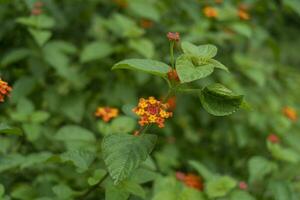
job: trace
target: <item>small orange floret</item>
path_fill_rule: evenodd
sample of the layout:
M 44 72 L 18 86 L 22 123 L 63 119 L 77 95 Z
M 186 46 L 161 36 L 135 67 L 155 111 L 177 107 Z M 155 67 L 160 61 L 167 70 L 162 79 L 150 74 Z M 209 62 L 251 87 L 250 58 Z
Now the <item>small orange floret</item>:
M 168 37 L 169 41 L 173 41 L 178 42 L 180 40 L 180 36 L 178 32 L 168 32 L 167 35 L 167 39 Z
M 176 70 L 175 69 L 171 69 L 167 74 L 168 75 L 168 79 L 171 81 L 179 82 L 179 78 Z
M 139 123 L 142 127 L 148 124 L 155 123 L 159 126 L 157 127 L 163 128 L 164 126 L 165 119 L 166 119 L 172 116 L 172 112 L 168 112 L 167 110 L 169 106 L 166 104 L 160 103 L 162 102 L 158 100 L 153 97 L 149 97 L 148 99 L 141 98 L 139 101 L 138 106 L 133 109 L 133 112 L 137 114 L 140 118 Z
M 204 188 L 203 183 L 200 177 L 194 174 L 186 174 L 182 172 L 178 171 L 177 173 L 176 171 L 176 179 L 182 182 L 188 187 L 189 187 L 202 191 Z
M 284 107 L 282 111 L 285 116 L 292 121 L 296 121 L 298 117 L 297 114 L 296 110 L 290 107 Z
M 105 107 L 98 107 L 95 113 L 95 116 L 102 118 L 103 121 L 108 122 L 113 118 L 117 117 L 119 113 L 119 110 L 117 108 Z
M 167 101 L 168 107 L 171 111 L 175 110 L 176 106 L 176 96 L 172 96 L 174 97 L 170 97 Z
M 249 14 L 246 10 L 240 9 L 238 11 L 238 15 L 241 20 L 249 20 L 250 19 L 250 15 Z
M 210 6 L 206 6 L 203 10 L 205 16 L 209 18 L 217 18 L 218 14 L 217 10 L 214 8 Z
M 9 96 L 10 93 L 12 89 L 8 84 L 7 82 L 3 81 L 2 80 L 0 77 L 0 102 L 4 102 L 4 100 L 5 96 Z
M 199 176 L 192 174 L 187 174 L 184 179 L 184 183 L 189 187 L 202 191 L 203 189 L 203 184 L 201 178 Z
M 145 29 L 149 29 L 149 28 L 153 27 L 153 23 L 154 25 L 153 21 L 146 19 L 142 19 L 140 22 L 140 26 Z
M 271 141 L 269 142 L 276 144 L 274 143 L 279 143 L 280 141 L 279 137 L 275 134 L 270 134 L 267 139 L 269 141 Z

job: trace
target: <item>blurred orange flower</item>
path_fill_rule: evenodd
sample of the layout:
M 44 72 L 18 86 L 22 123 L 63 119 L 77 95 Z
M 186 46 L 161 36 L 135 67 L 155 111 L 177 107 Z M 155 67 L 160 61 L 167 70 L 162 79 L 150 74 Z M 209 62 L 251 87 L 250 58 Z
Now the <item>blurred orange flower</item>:
M 4 102 L 4 100 L 5 96 L 9 96 L 10 93 L 12 89 L 8 84 L 7 82 L 3 81 L 2 80 L 0 77 L 0 102 Z
M 168 112 L 167 109 L 169 108 L 168 104 L 164 104 L 157 100 L 153 97 L 149 97 L 148 99 L 141 98 L 139 101 L 138 106 L 133 109 L 133 112 L 137 114 L 140 118 L 139 123 L 142 126 L 147 125 L 145 124 L 155 123 L 159 126 L 157 127 L 163 128 L 164 126 L 165 119 L 166 119 L 172 116 L 172 112 Z
M 245 10 L 239 9 L 238 11 L 238 15 L 241 20 L 249 20 L 250 18 L 250 17 L 249 13 Z
M 168 77 L 169 80 L 178 82 L 179 80 L 179 78 L 176 70 L 174 69 L 172 69 L 167 73 Z
M 146 19 L 141 19 L 140 22 L 140 26 L 145 29 L 147 29 L 153 27 L 153 23 L 154 25 L 153 21 Z
M 176 106 L 176 96 L 172 96 L 174 97 L 170 97 L 167 101 L 167 105 L 168 103 L 169 108 L 171 111 L 175 110 Z
M 102 118 L 103 121 L 108 122 L 113 118 L 117 117 L 119 113 L 119 110 L 117 108 L 107 107 L 98 107 L 95 113 L 95 116 Z
M 203 10 L 204 13 L 206 17 L 211 18 L 216 18 L 218 15 L 218 13 L 216 9 L 210 6 L 206 6 Z
M 284 107 L 282 111 L 285 116 L 292 121 L 296 121 L 298 117 L 297 114 L 296 110 L 290 107 Z
M 176 178 L 181 181 L 188 187 L 189 187 L 202 191 L 204 187 L 202 182 L 201 177 L 198 176 L 194 174 L 186 174 L 182 172 L 176 172 Z

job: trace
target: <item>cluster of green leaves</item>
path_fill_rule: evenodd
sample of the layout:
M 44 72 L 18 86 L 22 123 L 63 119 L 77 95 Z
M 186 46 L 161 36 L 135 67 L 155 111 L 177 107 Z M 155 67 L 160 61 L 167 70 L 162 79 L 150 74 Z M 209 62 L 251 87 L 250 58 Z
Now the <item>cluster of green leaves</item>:
M 300 79 L 298 52 L 300 45 L 299 35 L 300 7 L 297 0 L 270 1 L 226 0 L 219 4 L 215 1 L 175 0 L 77 0 L 73 1 L 43 0 L 42 14 L 37 16 L 30 15 L 36 0 L 0 0 L 0 78 L 14 87 L 11 94 L 0 107 L 0 199 L 41 200 L 55 199 L 60 200 L 78 199 L 135 200 L 145 199 L 160 200 L 208 200 L 212 199 L 235 200 L 263 199 L 268 200 L 298 200 L 300 195 L 299 179 L 300 149 L 299 121 L 294 122 L 282 115 L 282 108 L 289 105 L 299 111 Z M 159 98 L 165 95 L 169 87 L 178 94 L 173 120 L 167 120 L 165 129 L 152 128 L 139 138 L 130 134 L 137 128 L 136 118 L 131 111 L 140 97 L 154 96 Z M 168 84 L 167 74 L 170 70 L 169 47 L 165 34 L 170 31 L 181 33 L 181 42 L 174 46 L 176 68 L 180 82 Z M 175 171 L 197 174 L 203 178 L 204 190 L 198 191 L 175 179 Z M 93 114 L 98 106 L 114 106 L 120 109 L 120 116 L 107 123 L 95 118 Z M 250 20 L 240 20 L 236 12 L 240 4 L 247 4 Z M 213 6 L 219 15 L 214 19 L 207 18 L 202 11 L 205 6 Z M 265 140 L 270 133 L 277 134 L 280 140 L 277 144 Z M 239 190 L 239 180 L 248 183 L 248 190 Z M 249 107 L 245 101 L 251 106 L 252 110 L 235 112 L 239 107 Z M 142 26 L 142 20 L 151 21 L 149 27 Z M 116 69 L 134 69 L 136 72 L 120 70 L 110 71 Z

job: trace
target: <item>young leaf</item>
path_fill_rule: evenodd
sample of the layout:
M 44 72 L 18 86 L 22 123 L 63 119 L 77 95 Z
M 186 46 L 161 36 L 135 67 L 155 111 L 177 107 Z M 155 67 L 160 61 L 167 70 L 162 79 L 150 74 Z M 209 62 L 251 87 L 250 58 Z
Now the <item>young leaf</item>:
M 217 116 L 223 116 L 231 114 L 239 109 L 241 104 L 243 100 L 243 96 L 234 94 L 233 92 L 222 85 L 220 84 L 212 84 L 212 85 L 205 87 L 202 91 L 200 95 L 200 99 L 203 106 L 206 111 L 211 114 Z
M 209 44 L 197 46 L 189 42 L 182 42 L 181 45 L 182 49 L 184 53 L 193 57 L 199 57 L 199 58 L 207 60 L 213 58 L 217 53 L 217 47 L 213 45 Z
M 106 165 L 110 174 L 113 179 L 115 184 L 116 184 L 125 179 L 139 166 L 142 161 L 145 161 L 148 156 L 154 147 L 157 137 L 156 135 L 146 134 L 139 136 L 127 135 L 129 134 L 112 134 L 105 136 L 102 143 L 103 157 Z
M 171 68 L 166 64 L 162 62 L 154 60 L 148 59 L 126 59 L 128 60 L 124 60 L 117 63 L 112 67 L 112 70 L 119 69 L 128 69 L 132 70 L 145 72 L 151 74 L 159 76 L 164 76 L 169 72 Z
M 52 153 L 48 152 L 38 152 L 40 153 L 35 153 L 31 154 L 28 156 L 26 158 L 22 163 L 20 167 L 22 169 L 26 168 L 39 164 L 46 162 L 52 155 Z
M 28 30 L 35 40 L 39 46 L 43 46 L 50 38 L 52 34 L 50 31 L 46 30 L 41 30 L 30 28 Z
M 222 197 L 229 193 L 236 185 L 237 184 L 235 180 L 232 178 L 228 176 L 223 176 L 216 178 L 207 182 L 206 187 L 206 192 L 209 197 L 212 198 Z
M 278 144 L 274 144 L 268 141 L 267 146 L 273 157 L 274 156 L 276 159 L 292 163 L 296 163 L 300 161 L 300 157 L 298 153 L 292 149 L 290 148 L 285 148 Z
M 103 169 L 99 169 L 95 170 L 92 176 L 88 178 L 88 181 L 89 185 L 93 186 L 94 185 L 95 185 L 105 176 L 107 172 Z
M 197 161 L 192 161 L 194 160 L 190 161 L 189 162 L 189 163 L 203 178 L 207 181 L 212 179 L 212 177 L 213 179 L 215 175 L 201 163 Z
M 80 172 L 80 173 L 85 171 L 88 170 L 89 166 L 91 165 L 95 158 L 95 154 L 89 151 L 84 150 L 80 150 L 76 149 L 77 150 L 71 150 L 61 154 L 60 158 L 61 158 L 63 162 L 69 161 L 73 162 L 73 164 L 79 169 L 76 171 Z
M 130 117 L 124 116 L 120 116 L 112 121 L 111 126 L 112 132 L 117 133 L 128 133 L 134 130 L 136 123 L 134 119 Z
M 6 124 L 2 123 L 0 125 L 0 134 L 15 135 L 21 136 L 23 134 L 21 129 L 15 127 L 11 127 Z
M 206 64 L 198 66 L 195 66 L 190 58 L 184 55 L 180 56 L 179 56 L 176 61 L 176 70 L 180 79 L 181 83 L 184 83 L 193 81 L 206 77 L 212 73 L 214 69 L 214 65 L 212 64 Z
M 107 57 L 108 56 L 113 52 L 113 50 L 112 46 L 108 43 L 104 42 L 100 42 L 96 41 L 96 42 L 89 43 L 89 44 L 85 46 L 80 56 L 80 61 L 83 63 Z
M 249 181 L 250 183 L 263 180 L 265 176 L 269 174 L 275 169 L 276 169 L 276 164 L 270 161 L 263 157 L 257 156 L 253 156 L 248 162 L 248 170 L 250 175 L 249 176 Z

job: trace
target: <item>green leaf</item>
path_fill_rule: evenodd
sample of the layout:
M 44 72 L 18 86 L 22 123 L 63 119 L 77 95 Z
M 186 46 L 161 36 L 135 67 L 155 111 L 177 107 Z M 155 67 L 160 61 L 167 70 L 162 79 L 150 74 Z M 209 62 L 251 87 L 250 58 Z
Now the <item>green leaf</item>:
M 202 105 L 207 112 L 213 115 L 219 116 L 223 116 L 231 114 L 239 109 L 243 101 L 243 96 L 234 94 L 233 92 L 222 85 L 220 84 L 212 84 L 212 85 L 205 87 L 202 91 L 200 95 L 200 98 Z
M 18 184 L 17 186 L 13 188 L 13 190 L 10 194 L 13 199 L 24 200 L 28 200 L 35 199 L 35 198 L 37 194 L 35 188 L 34 188 L 28 184 Z
M 28 30 L 35 40 L 39 46 L 43 46 L 50 38 L 52 34 L 50 31 L 46 30 L 40 30 L 29 28 Z
M 209 44 L 197 46 L 189 42 L 182 42 L 181 45 L 183 52 L 188 55 L 194 57 L 199 57 L 200 59 L 207 60 L 213 58 L 217 53 L 217 47 L 213 45 Z
M 105 200 L 127 200 L 129 198 L 130 194 L 126 191 L 121 188 L 120 190 L 119 185 L 115 186 L 116 185 L 112 185 L 108 187 L 105 190 Z
M 207 182 L 205 191 L 210 198 L 213 198 L 222 197 L 228 194 L 236 185 L 237 184 L 235 180 L 232 178 L 228 176 L 219 176 L 221 177 L 214 178 L 214 179 Z
M 266 175 L 270 174 L 272 171 L 276 169 L 276 164 L 270 161 L 263 157 L 257 156 L 255 156 L 248 160 L 249 181 L 251 183 L 260 181 L 264 179 Z
M 195 66 L 190 58 L 185 55 L 182 55 L 178 57 L 176 61 L 176 70 L 180 79 L 181 83 L 191 82 L 199 79 L 204 78 L 210 75 L 214 70 L 214 65 L 212 64 L 205 64 L 197 66 Z
M 0 125 L 0 134 L 14 135 L 18 135 L 19 136 L 23 135 L 23 133 L 21 129 L 14 127 L 10 127 L 9 125 L 2 123 Z
M 53 191 L 56 196 L 60 198 L 58 199 L 64 200 L 68 200 L 72 197 L 74 193 L 72 189 L 67 185 L 63 184 L 58 184 L 60 185 L 57 185 L 53 187 L 52 188 Z
M 103 157 L 106 165 L 110 174 L 113 179 L 115 184 L 116 184 L 125 179 L 136 169 L 137 169 L 141 162 L 145 161 L 150 153 L 154 147 L 157 137 L 156 135 L 144 134 L 140 136 L 136 136 L 130 135 L 124 133 L 122 134 L 112 134 L 105 136 L 102 143 Z
M 290 185 L 287 181 L 271 181 L 268 186 L 269 190 L 272 192 L 274 199 L 275 200 L 292 200 L 292 189 Z
M 206 181 L 213 179 L 215 176 L 214 174 L 201 163 L 197 161 L 189 161 L 189 165 L 191 165 Z
M 270 142 L 267 142 L 267 145 L 268 149 L 271 153 L 276 159 L 292 163 L 296 163 L 300 161 L 300 157 L 298 153 L 292 149 L 290 148 L 285 148 L 278 144 L 274 144 Z
M 46 15 L 39 15 L 37 16 L 21 17 L 16 20 L 19 23 L 29 27 L 32 27 L 40 29 L 45 29 L 52 28 L 55 24 L 55 22 L 52 17 L 50 17 Z
M 29 56 L 31 52 L 29 49 L 23 48 L 17 48 L 19 49 L 15 49 L 11 51 L 4 55 L 2 59 L 1 60 L 1 65 L 6 66 L 19 61 Z
M 146 183 L 154 180 L 159 176 L 159 174 L 151 170 L 145 169 L 141 167 L 139 168 L 133 172 L 129 179 L 134 182 L 140 184 Z
M 88 44 L 85 46 L 80 56 L 80 61 L 83 63 L 87 62 L 104 58 L 108 56 L 113 52 L 113 48 L 112 47 L 109 43 L 105 42 L 96 41 Z
M 19 165 L 23 163 L 24 159 L 24 157 L 19 154 L 8 154 L 10 155 L 1 156 L 0 154 L 0 173 L 4 171 L 12 169 L 19 166 Z
M 24 161 L 24 163 L 23 161 L 20 167 L 22 169 L 34 166 L 35 165 L 43 163 L 49 159 L 52 155 L 52 153 L 48 152 L 38 152 L 40 153 L 35 153 L 28 155 Z
M 131 39 L 129 42 L 129 47 L 133 49 L 143 56 L 147 58 L 149 58 L 153 57 L 154 53 L 154 46 L 152 42 L 150 40 L 146 39 Z
M 120 186 L 120 187 L 129 193 L 142 198 L 144 199 L 146 194 L 145 193 L 144 189 L 138 184 L 132 181 L 124 181 L 118 185 Z
M 112 67 L 113 70 L 118 69 L 128 69 L 132 70 L 145 72 L 151 74 L 161 76 L 166 76 L 166 75 L 170 70 L 171 68 L 166 64 L 162 62 L 154 60 L 148 59 L 126 59 L 128 60 L 124 60 L 117 63 Z
M 95 185 L 105 176 L 107 172 L 103 169 L 99 169 L 95 170 L 92 176 L 88 178 L 88 181 L 89 185 L 93 186 L 94 185 Z
M 63 162 L 69 161 L 73 162 L 73 163 L 78 169 L 77 171 L 81 173 L 86 171 L 92 163 L 96 157 L 95 154 L 89 151 L 84 150 L 80 149 L 74 149 L 76 150 L 71 150 L 61 154 L 60 157 Z
M 93 152 L 95 151 L 95 147 L 94 145 L 96 141 L 96 139 L 93 133 L 88 130 L 76 125 L 67 125 L 58 130 L 57 134 L 55 136 L 56 139 L 61 141 L 64 142 L 69 150 L 80 149 L 84 148 L 85 150 L 89 150 Z
M 1 183 L 0 186 L 0 197 L 2 197 L 5 193 L 5 189 L 3 185 Z
M 131 0 L 129 5 L 128 5 L 131 12 L 132 12 L 140 17 L 153 20 L 156 21 L 158 21 L 160 17 L 160 14 L 158 10 L 154 5 L 152 2 L 141 0 Z
M 233 200 L 255 200 L 255 198 L 248 193 L 249 192 L 238 190 L 233 191 L 230 195 L 230 198 L 228 199 Z
M 111 131 L 114 133 L 128 133 L 134 130 L 135 126 L 136 126 L 136 122 L 133 118 L 125 116 L 121 116 L 119 117 L 114 119 L 111 124 Z

